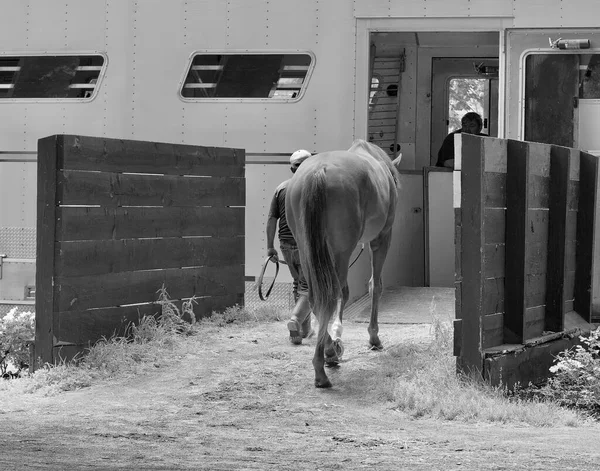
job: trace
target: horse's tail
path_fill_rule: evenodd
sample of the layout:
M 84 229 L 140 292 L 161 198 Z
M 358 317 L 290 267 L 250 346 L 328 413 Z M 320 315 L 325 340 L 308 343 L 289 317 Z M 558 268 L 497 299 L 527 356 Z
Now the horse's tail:
M 301 199 L 301 223 L 298 225 L 301 231 L 305 246 L 302 269 L 307 279 L 309 290 L 309 298 L 313 311 L 318 317 L 319 323 L 325 327 L 320 333 L 326 332 L 327 326 L 341 294 L 341 288 L 335 265 L 334 256 L 325 231 L 324 214 L 327 201 L 325 168 L 321 168 L 308 176 L 303 185 Z

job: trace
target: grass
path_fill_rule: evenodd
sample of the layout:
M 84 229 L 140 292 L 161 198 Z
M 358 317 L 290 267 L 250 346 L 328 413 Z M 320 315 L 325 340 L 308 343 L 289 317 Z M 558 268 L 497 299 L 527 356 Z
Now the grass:
M 363 400 L 402 412 L 415 419 L 426 418 L 449 421 L 500 423 L 519 423 L 537 427 L 562 426 L 577 426 L 590 423 L 589 417 L 583 413 L 562 407 L 555 402 L 529 397 L 518 397 L 498 388 L 492 388 L 478 378 L 457 375 L 452 350 L 452 322 L 436 319 L 431 328 L 431 342 L 404 343 L 389 346 L 379 355 L 368 355 L 336 373 L 335 388 L 344 391 L 344 397 Z M 193 349 L 194 341 L 188 342 L 188 338 L 246 323 L 251 328 L 285 320 L 290 312 L 266 305 L 251 310 L 236 306 L 194 323 L 182 322 L 187 312 L 181 313 L 163 296 L 163 316 L 157 319 L 151 317 L 142 319 L 138 325 L 132 328 L 130 338 L 111 338 L 99 342 L 78 362 L 43 368 L 20 380 L 0 382 L 0 390 L 29 393 L 36 392 L 47 395 L 88 387 L 96 382 L 148 372 L 159 366 L 176 365 L 179 358 Z
M 525 398 L 491 386 L 476 376 L 467 377 L 456 373 L 456 360 L 452 353 L 452 322 L 435 319 L 431 329 L 431 341 L 427 343 L 404 343 L 388 347 L 370 363 L 368 368 L 360 370 L 349 376 L 342 374 L 336 379 L 336 385 L 352 390 L 348 394 L 362 397 L 368 402 L 384 402 L 391 409 L 403 412 L 415 419 L 426 418 L 449 421 L 497 423 L 519 423 L 537 427 L 564 426 L 578 426 L 591 423 L 591 417 L 584 412 L 565 408 L 554 402 L 532 397 Z

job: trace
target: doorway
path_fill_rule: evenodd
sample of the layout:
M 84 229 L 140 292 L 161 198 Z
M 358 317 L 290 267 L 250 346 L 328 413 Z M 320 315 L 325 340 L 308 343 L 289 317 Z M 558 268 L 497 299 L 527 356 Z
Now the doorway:
M 462 116 L 468 112 L 477 112 L 482 118 L 483 124 L 482 133 L 492 136 L 497 137 L 498 133 L 498 59 L 492 58 L 445 58 L 432 58 L 432 97 L 431 120 L 431 148 L 432 160 L 431 165 L 435 165 L 437 153 L 446 135 L 459 129 Z

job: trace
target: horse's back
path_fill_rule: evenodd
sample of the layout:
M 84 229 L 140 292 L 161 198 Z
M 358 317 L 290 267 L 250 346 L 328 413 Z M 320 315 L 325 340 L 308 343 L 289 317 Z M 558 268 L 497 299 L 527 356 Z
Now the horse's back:
M 338 241 L 340 246 L 353 248 L 357 243 L 370 241 L 389 225 L 395 211 L 395 199 L 396 189 L 393 176 L 383 162 L 360 147 L 355 151 L 333 151 L 317 154 L 304 161 L 290 182 L 287 190 L 294 220 L 298 219 L 302 190 L 307 181 L 321 171 L 326 183 L 326 207 L 322 208 L 323 216 L 327 222 L 328 237 Z

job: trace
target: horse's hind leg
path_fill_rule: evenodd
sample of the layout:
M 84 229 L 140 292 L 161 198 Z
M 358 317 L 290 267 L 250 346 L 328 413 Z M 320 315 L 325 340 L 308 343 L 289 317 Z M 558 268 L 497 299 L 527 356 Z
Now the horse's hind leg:
M 326 362 L 330 364 L 333 363 L 337 363 L 340 361 L 344 351 L 342 340 L 343 327 L 342 322 L 344 308 L 349 298 L 349 289 L 346 281 L 342 289 L 342 296 L 338 302 L 338 305 L 336 311 L 336 316 L 331 329 L 331 342 L 326 346 L 325 353 Z
M 377 238 L 370 242 L 372 269 L 372 277 L 370 281 L 371 307 L 371 313 L 370 322 L 368 328 L 369 338 L 369 342 L 372 349 L 379 350 L 383 348 L 378 335 L 379 330 L 378 325 L 378 317 L 379 303 L 383 288 L 381 275 L 383 267 L 391 241 L 391 228 L 380 234 Z
M 312 361 L 315 372 L 315 386 L 318 388 L 330 388 L 332 385 L 327 376 L 324 369 L 325 361 L 324 355 L 325 351 L 325 343 L 331 343 L 331 339 L 327 331 L 328 327 L 328 322 L 324 321 L 324 316 L 316 313 L 318 317 L 319 325 L 318 340 L 315 349 L 315 353 Z

